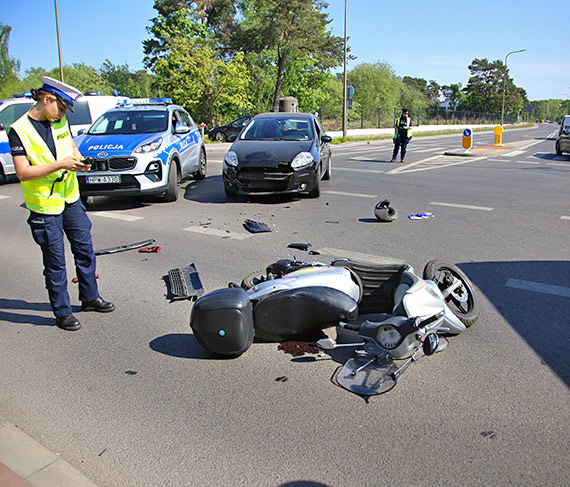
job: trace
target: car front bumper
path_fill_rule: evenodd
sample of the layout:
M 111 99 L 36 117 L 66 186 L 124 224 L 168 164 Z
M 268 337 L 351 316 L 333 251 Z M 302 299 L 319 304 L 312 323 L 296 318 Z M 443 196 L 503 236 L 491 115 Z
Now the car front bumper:
M 241 167 L 237 168 L 224 164 L 223 175 L 224 184 L 226 188 L 238 194 L 247 195 L 263 195 L 297 193 L 311 191 L 317 183 L 317 172 L 315 168 L 311 166 L 297 171 L 278 171 L 265 168 Z

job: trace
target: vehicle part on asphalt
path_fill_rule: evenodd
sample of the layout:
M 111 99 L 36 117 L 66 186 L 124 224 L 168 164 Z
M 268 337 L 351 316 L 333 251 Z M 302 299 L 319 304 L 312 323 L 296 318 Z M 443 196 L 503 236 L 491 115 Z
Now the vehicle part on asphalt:
M 124 251 L 131 250 L 147 246 L 155 242 L 154 238 L 139 242 L 110 248 L 106 249 L 96 250 L 95 253 L 96 257 L 98 255 L 111 254 Z
M 292 243 L 287 246 L 287 247 L 305 251 L 309 251 L 308 250 L 311 246 L 311 244 L 309 243 Z
M 204 289 L 194 263 L 184 268 L 176 268 L 168 271 L 168 279 L 170 299 L 172 301 L 184 299 L 188 299 L 193 300 L 204 294 Z
M 398 218 L 398 212 L 394 208 L 390 207 L 390 201 L 386 199 L 378 203 L 375 207 L 374 213 L 376 217 L 379 221 L 388 222 L 392 222 Z
M 264 223 L 246 219 L 243 224 L 244 228 L 250 232 L 253 233 L 268 232 L 272 232 L 272 230 Z
M 414 220 L 426 219 L 434 216 L 432 213 L 428 212 L 423 212 L 421 213 L 413 214 L 408 215 L 408 218 Z
M 153 246 L 149 247 L 140 248 L 138 251 L 139 252 L 152 253 L 157 253 L 161 251 L 161 247 L 159 246 Z

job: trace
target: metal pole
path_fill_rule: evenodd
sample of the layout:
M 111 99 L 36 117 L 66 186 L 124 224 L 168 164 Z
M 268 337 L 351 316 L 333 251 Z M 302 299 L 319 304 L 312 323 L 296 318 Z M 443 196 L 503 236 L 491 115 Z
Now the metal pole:
M 505 71 L 504 75 L 503 92 L 502 103 L 501 122 L 501 126 L 503 125 L 504 121 L 504 115 L 505 95 L 506 89 L 507 67 L 507 59 L 510 54 L 523 52 L 527 50 L 525 49 L 521 49 L 523 50 L 512 51 L 508 53 L 505 57 L 504 67 Z
M 344 70 L 343 93 L 343 120 L 342 125 L 343 133 L 343 137 L 347 137 L 347 0 L 345 0 L 344 19 Z
M 58 45 L 59 65 L 60 69 L 60 79 L 63 83 L 64 80 L 63 73 L 62 61 L 60 43 L 59 25 L 58 18 L 57 0 L 54 0 L 55 11 L 56 21 L 57 41 Z

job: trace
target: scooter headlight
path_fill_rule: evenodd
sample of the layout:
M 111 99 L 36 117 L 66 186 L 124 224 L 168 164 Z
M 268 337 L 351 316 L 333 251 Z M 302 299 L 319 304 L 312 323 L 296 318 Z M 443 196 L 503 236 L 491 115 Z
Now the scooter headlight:
M 384 348 L 389 350 L 393 349 L 397 347 L 401 341 L 402 337 L 400 333 L 397 328 L 391 325 L 383 325 L 378 328 L 377 336 L 377 340 L 380 345 Z

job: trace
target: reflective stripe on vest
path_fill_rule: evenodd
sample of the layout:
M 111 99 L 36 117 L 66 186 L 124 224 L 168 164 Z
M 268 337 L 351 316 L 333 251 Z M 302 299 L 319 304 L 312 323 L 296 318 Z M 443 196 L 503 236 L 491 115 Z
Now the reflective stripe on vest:
M 48 214 L 59 214 L 63 212 L 66 203 L 74 203 L 79 197 L 77 178 L 75 172 L 61 170 L 40 178 L 21 182 L 22 191 L 27 208 L 33 212 Z M 26 151 L 27 157 L 32 165 L 45 165 L 56 161 L 51 151 L 31 123 L 26 113 L 10 126 L 18 135 Z M 66 117 L 62 117 L 61 121 L 50 123 L 58 161 L 73 154 L 73 141 Z

